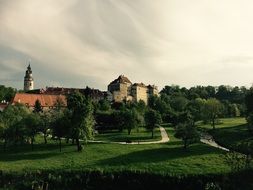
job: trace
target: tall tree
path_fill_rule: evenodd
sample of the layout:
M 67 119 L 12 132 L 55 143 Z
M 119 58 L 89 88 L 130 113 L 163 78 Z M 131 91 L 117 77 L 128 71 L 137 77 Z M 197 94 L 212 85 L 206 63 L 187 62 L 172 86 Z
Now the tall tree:
M 57 137 L 58 143 L 59 141 L 59 147 L 61 153 L 62 147 L 62 138 L 68 136 L 69 128 L 71 124 L 70 125 L 70 120 L 69 116 L 67 112 L 60 112 L 62 113 L 58 114 L 57 119 L 56 117 L 52 123 L 52 131 L 53 137 Z
M 123 113 L 124 125 L 123 123 L 124 127 L 125 128 L 126 128 L 128 132 L 128 136 L 129 135 L 131 134 L 131 130 L 135 128 L 137 128 L 138 124 L 138 115 L 136 111 L 134 110 L 127 110 Z
M 43 109 L 40 101 L 38 99 L 35 101 L 34 110 L 33 109 L 34 113 L 38 113 L 43 112 Z
M 185 149 L 191 144 L 199 141 L 199 135 L 196 128 L 193 123 L 194 122 L 189 122 L 185 123 L 180 123 L 176 128 L 176 130 L 175 137 L 178 138 L 182 139 L 184 143 L 184 147 Z
M 53 112 L 52 114 L 51 110 L 46 110 L 48 111 L 42 111 L 44 112 L 40 113 L 40 119 L 41 123 L 40 121 L 39 131 L 43 133 L 44 139 L 44 143 L 47 144 L 47 138 L 49 134 L 52 120 L 53 120 Z
M 24 118 L 23 118 L 22 122 L 21 122 L 24 127 L 24 128 L 26 132 L 25 132 L 27 136 L 30 140 L 32 148 L 33 151 L 34 147 L 35 135 L 37 134 L 40 123 L 40 119 L 39 115 L 32 113 L 28 115 Z
M 205 106 L 205 110 L 204 108 L 205 113 L 204 113 L 211 122 L 211 124 L 214 130 L 215 128 L 215 124 L 219 117 L 220 112 L 222 108 L 222 105 L 219 100 L 218 100 L 214 98 L 211 98 L 207 100 Z
M 71 94 L 67 97 L 68 107 L 69 111 L 70 109 L 71 114 L 72 134 L 76 141 L 77 145 L 77 150 L 80 151 L 82 150 L 82 147 L 80 143 L 80 139 L 87 140 L 91 138 L 92 138 L 92 134 L 94 123 L 93 110 L 93 106 L 91 100 L 87 98 L 78 92 Z
M 162 120 L 161 117 L 160 113 L 154 110 L 151 109 L 149 110 L 145 113 L 145 121 L 146 125 L 145 127 L 149 130 L 150 130 L 152 134 L 152 139 L 154 136 L 154 129 L 156 128 L 158 124 L 160 124 Z

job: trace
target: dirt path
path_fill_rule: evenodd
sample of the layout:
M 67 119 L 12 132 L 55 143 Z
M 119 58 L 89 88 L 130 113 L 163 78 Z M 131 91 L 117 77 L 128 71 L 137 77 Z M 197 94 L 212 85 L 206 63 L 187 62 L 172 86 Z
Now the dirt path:
M 206 133 L 202 133 L 201 136 L 201 137 L 200 141 L 205 144 L 209 145 L 213 147 L 221 149 L 225 151 L 230 151 L 230 150 L 226 148 L 221 146 L 216 143 L 211 135 Z
M 170 140 L 166 131 L 164 127 L 159 126 L 159 127 L 161 134 L 162 139 L 158 141 L 154 141 L 140 142 L 133 142 L 129 143 L 125 142 L 118 142 L 102 141 L 88 141 L 94 143 L 99 143 L 114 144 L 127 144 L 131 145 L 146 144 L 157 144 L 170 142 L 168 141 Z

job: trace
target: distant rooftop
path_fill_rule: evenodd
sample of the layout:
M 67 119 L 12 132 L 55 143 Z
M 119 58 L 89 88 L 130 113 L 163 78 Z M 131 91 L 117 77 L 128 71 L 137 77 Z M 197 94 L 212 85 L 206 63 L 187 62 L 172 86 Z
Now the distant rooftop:
M 17 103 L 23 104 L 30 107 L 34 107 L 36 100 L 39 100 L 41 104 L 42 107 L 52 107 L 58 102 L 56 101 L 61 101 L 65 107 L 66 105 L 67 107 L 67 101 L 65 96 L 63 95 L 55 95 L 37 94 L 33 94 L 21 93 L 17 93 L 14 98 L 12 102 L 12 104 L 19 104 Z
M 119 77 L 110 83 L 111 84 L 125 83 L 129 83 L 132 84 L 130 80 L 126 77 L 124 75 L 120 75 Z

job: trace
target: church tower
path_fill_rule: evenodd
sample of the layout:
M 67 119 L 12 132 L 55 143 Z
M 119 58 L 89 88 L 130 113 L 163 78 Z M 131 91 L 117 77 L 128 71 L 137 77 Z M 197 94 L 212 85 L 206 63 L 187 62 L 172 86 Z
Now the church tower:
M 32 76 L 32 72 L 30 64 L 29 65 L 27 68 L 26 73 L 24 79 L 24 91 L 26 91 L 33 90 L 34 86 L 34 81 Z

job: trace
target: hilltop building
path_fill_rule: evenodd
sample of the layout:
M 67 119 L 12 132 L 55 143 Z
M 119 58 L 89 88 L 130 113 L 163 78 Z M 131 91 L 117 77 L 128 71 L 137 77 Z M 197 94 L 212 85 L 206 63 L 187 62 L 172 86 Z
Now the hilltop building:
M 34 89 L 34 80 L 32 76 L 32 72 L 30 64 L 29 65 L 27 68 L 24 79 L 24 91 L 29 91 Z
M 141 100 L 145 102 L 147 105 L 148 99 L 150 96 L 159 95 L 157 86 L 151 85 L 146 86 L 145 84 L 141 83 L 136 83 L 132 84 L 132 83 L 128 78 L 123 75 L 120 75 L 118 78 L 111 82 L 108 86 L 108 91 L 111 95 L 112 97 L 112 101 L 116 102 L 129 101 L 133 101 L 137 102 Z

